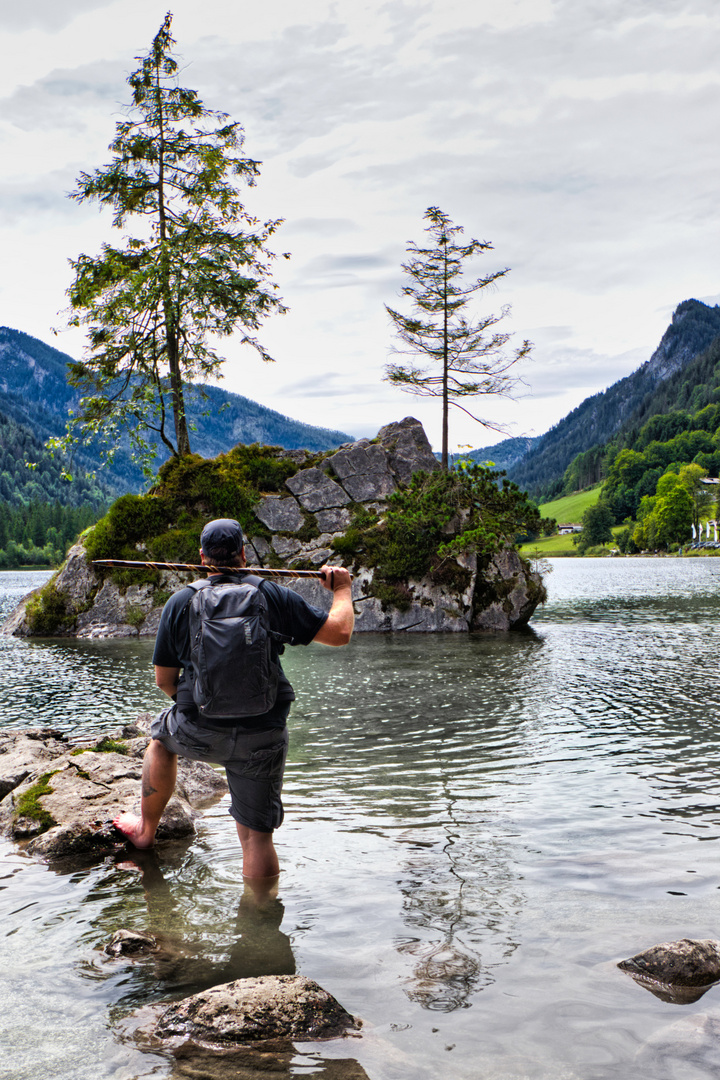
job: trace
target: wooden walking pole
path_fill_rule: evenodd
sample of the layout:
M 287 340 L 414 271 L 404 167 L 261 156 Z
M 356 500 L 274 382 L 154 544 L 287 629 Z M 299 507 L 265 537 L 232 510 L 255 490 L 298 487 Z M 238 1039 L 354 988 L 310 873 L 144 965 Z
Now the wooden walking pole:
M 282 569 L 259 567 L 231 567 L 202 564 L 151 562 L 106 559 L 104 560 L 93 560 L 93 566 L 135 569 L 170 570 L 194 572 L 234 574 L 241 573 L 251 574 L 270 578 L 279 577 L 324 579 L 325 575 L 322 571 Z

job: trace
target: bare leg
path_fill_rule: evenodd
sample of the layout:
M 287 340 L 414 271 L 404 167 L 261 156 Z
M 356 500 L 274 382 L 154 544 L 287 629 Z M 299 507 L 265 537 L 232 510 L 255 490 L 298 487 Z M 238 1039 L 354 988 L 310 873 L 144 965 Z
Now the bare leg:
M 147 748 L 143 762 L 142 785 L 141 816 L 123 812 L 114 819 L 113 824 L 137 848 L 148 848 L 153 846 L 156 831 L 163 812 L 174 791 L 177 773 L 177 756 L 169 751 L 158 740 L 152 740 Z
M 236 826 L 243 852 L 243 875 L 246 880 L 267 879 L 276 878 L 279 873 L 279 863 L 273 840 L 272 833 L 255 831 L 236 822 Z

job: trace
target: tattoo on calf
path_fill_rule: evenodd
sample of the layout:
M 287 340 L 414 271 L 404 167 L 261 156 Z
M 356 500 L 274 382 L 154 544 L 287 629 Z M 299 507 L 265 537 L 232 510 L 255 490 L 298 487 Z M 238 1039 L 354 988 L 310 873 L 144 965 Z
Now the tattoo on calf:
M 143 797 L 148 797 L 157 792 L 157 788 L 156 790 L 149 781 L 143 778 L 142 783 L 142 793 Z

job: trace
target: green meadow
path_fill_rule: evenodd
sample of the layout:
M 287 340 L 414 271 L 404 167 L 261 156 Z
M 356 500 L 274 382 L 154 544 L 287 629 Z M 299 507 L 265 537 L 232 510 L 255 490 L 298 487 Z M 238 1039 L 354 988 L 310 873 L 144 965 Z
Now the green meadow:
M 540 505 L 540 512 L 544 518 L 554 518 L 558 524 L 573 523 L 580 524 L 585 510 L 597 502 L 600 495 L 601 485 L 599 484 L 592 488 Z M 527 557 L 574 556 L 578 554 L 572 535 L 543 537 L 520 546 L 519 550 Z
M 568 523 L 581 523 L 583 515 L 588 508 L 596 503 L 599 499 L 602 485 L 599 484 L 592 488 L 540 505 L 540 512 L 544 518 L 553 518 L 557 521 L 558 525 Z

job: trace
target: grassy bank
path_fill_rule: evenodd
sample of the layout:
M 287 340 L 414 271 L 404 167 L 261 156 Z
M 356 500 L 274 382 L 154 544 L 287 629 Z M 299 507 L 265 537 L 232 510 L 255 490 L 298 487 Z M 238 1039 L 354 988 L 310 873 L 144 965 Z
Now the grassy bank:
M 540 511 L 543 518 L 553 518 L 560 524 L 581 523 L 583 515 L 588 508 L 598 502 L 602 485 L 598 483 L 595 487 L 540 505 Z

